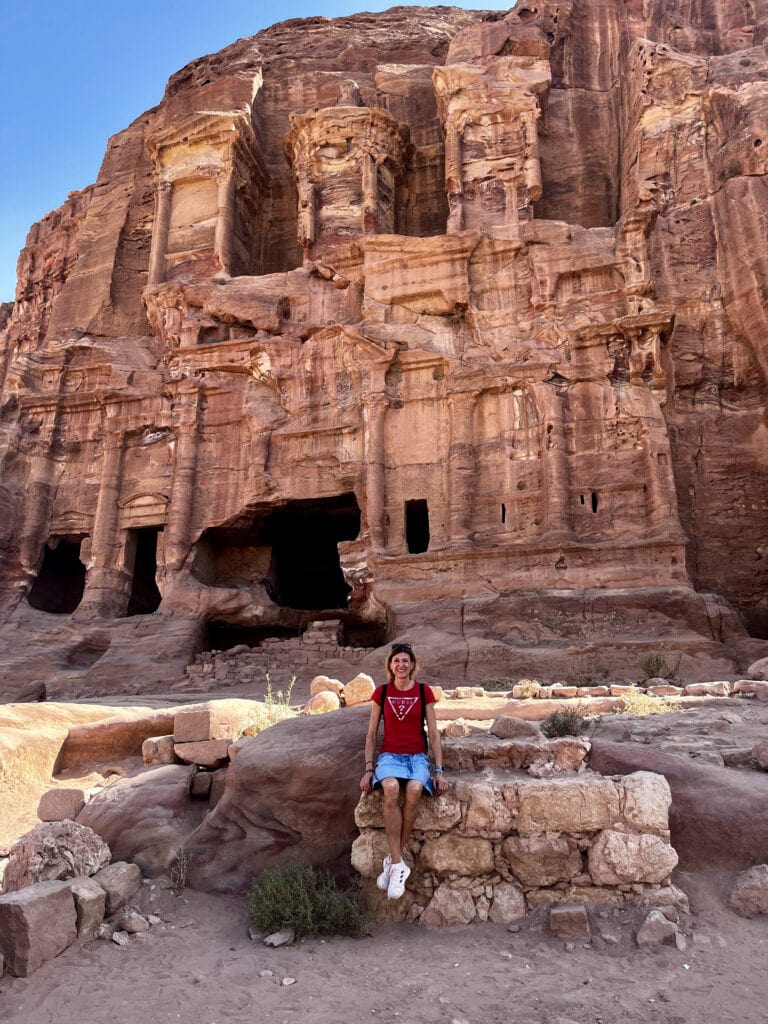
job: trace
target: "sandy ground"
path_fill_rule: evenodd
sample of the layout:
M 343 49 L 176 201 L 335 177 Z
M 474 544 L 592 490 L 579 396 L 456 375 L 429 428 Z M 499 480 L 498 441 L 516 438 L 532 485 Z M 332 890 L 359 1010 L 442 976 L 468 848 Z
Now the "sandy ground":
M 636 919 L 626 910 L 592 915 L 593 943 L 571 949 L 550 935 L 543 915 L 530 915 L 515 932 L 489 924 L 433 931 L 413 925 L 387 926 L 360 940 L 314 938 L 274 950 L 249 938 L 245 899 L 187 892 L 181 897 L 146 883 L 141 900 L 164 920 L 122 949 L 110 941 L 94 940 L 72 947 L 27 979 L 0 979 L 0 1020 L 39 1024 L 243 1024 L 305 1021 L 314 1024 L 381 1021 L 387 1024 L 570 1024 L 699 1024 L 704 1021 L 737 1024 L 765 1024 L 768 1020 L 768 919 L 743 920 L 726 911 L 700 879 L 690 886 L 699 904 L 686 951 L 667 946 L 639 949 L 633 941 Z

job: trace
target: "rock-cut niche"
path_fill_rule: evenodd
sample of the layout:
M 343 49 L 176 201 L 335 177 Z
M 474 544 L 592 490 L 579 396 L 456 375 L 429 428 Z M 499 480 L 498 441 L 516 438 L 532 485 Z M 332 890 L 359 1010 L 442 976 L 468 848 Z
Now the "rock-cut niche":
M 205 531 L 196 546 L 194 574 L 203 583 L 210 586 L 263 587 L 276 605 L 302 610 L 346 609 L 350 592 L 341 568 L 338 549 L 339 542 L 354 540 L 360 532 L 360 510 L 354 494 L 348 493 L 336 497 L 290 501 L 279 507 L 258 512 L 246 523 L 212 528 Z
M 80 604 L 85 589 L 86 568 L 80 557 L 81 542 L 85 539 L 84 535 L 50 537 L 44 547 L 42 564 L 29 592 L 28 599 L 30 606 L 38 610 L 55 614 L 65 614 L 73 612 Z

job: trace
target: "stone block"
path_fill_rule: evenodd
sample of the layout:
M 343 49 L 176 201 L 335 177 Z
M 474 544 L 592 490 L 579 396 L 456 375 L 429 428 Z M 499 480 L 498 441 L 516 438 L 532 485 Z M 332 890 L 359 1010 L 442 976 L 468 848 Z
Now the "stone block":
M 488 913 L 488 919 L 494 923 L 507 924 L 524 917 L 526 912 L 526 902 L 522 891 L 517 885 L 504 881 L 494 887 L 492 900 Z
M 509 831 L 513 825 L 511 811 L 505 802 L 501 791 L 490 783 L 460 780 L 454 786 L 455 796 L 462 801 L 466 801 L 467 807 L 462 832 L 499 836 Z
M 219 767 L 228 757 L 228 750 L 232 743 L 226 739 L 209 740 L 193 742 L 175 743 L 174 750 L 177 758 L 184 763 L 198 765 L 202 767 Z
M 209 797 L 212 783 L 212 773 L 205 771 L 198 771 L 192 776 L 190 788 L 190 794 L 193 798 L 202 799 L 206 799 Z
M 751 756 L 763 770 L 768 770 L 768 739 L 764 739 L 755 743 L 751 749 Z
M 589 740 L 572 737 L 559 737 L 549 741 L 549 746 L 555 767 L 564 771 L 577 771 L 583 767 L 586 762 L 591 746 Z
M 74 879 L 69 883 L 75 905 L 77 934 L 78 938 L 93 937 L 104 919 L 106 908 L 106 892 L 94 878 L 80 877 Z
M 582 856 L 574 840 L 564 836 L 554 837 L 544 836 L 534 837 L 510 836 L 502 843 L 502 850 L 513 874 L 526 887 L 548 886 L 558 882 L 570 880 L 583 871 Z
M 226 783 L 227 768 L 221 768 L 211 773 L 211 785 L 209 797 L 209 803 L 211 808 L 215 807 L 223 795 Z
M 77 923 L 74 899 L 68 881 L 42 881 L 18 891 L 0 896 L 0 946 L 8 971 L 18 977 L 27 977 L 46 962 L 66 949 L 77 938 Z
M 575 686 L 553 686 L 551 696 L 555 699 L 567 699 L 577 697 L 579 694 L 579 689 Z
M 382 863 L 388 852 L 388 848 L 385 833 L 379 830 L 367 829 L 352 843 L 351 854 L 351 863 L 353 868 L 364 878 L 372 879 L 377 877 L 382 869 Z
M 591 935 L 589 921 L 586 908 L 579 904 L 559 904 L 552 907 L 549 914 L 549 926 L 553 935 L 564 940 L 581 941 L 591 941 Z
M 625 823 L 633 830 L 639 832 L 662 832 L 668 830 L 668 816 L 672 798 L 669 784 L 663 775 L 651 772 L 635 772 L 621 780 L 620 784 L 624 794 L 623 808 Z
M 139 867 L 135 864 L 124 862 L 117 862 L 104 868 L 95 875 L 94 879 L 106 893 L 106 915 L 111 915 L 124 906 L 140 888 L 142 876 Z
M 535 780 L 519 788 L 519 811 L 516 828 L 520 835 L 537 835 L 547 832 L 574 832 L 595 831 L 610 827 L 621 820 L 619 787 L 613 779 L 581 776 L 577 779 L 564 778 Z
M 421 869 L 443 875 L 453 874 L 467 876 L 475 876 L 489 874 L 494 871 L 494 863 L 493 848 L 491 842 L 485 839 L 460 837 L 452 834 L 447 834 L 433 840 L 427 840 L 422 847 L 419 859 L 419 865 Z
M 375 689 L 375 684 L 372 678 L 368 675 L 364 673 L 360 673 L 344 686 L 344 698 L 346 706 L 350 707 L 369 702 Z
M 731 691 L 731 684 L 726 681 L 719 681 L 715 682 L 709 682 L 688 684 L 684 688 L 684 693 L 688 696 L 699 696 L 726 697 L 730 695 Z
M 74 820 L 85 804 L 85 794 L 83 790 L 78 788 L 70 788 L 58 787 L 46 791 L 41 797 L 38 805 L 37 814 L 39 819 L 44 822 L 61 821 L 67 819 Z
M 665 881 L 678 862 L 678 855 L 666 840 L 655 835 L 617 832 L 609 829 L 600 834 L 589 849 L 588 859 L 590 876 L 596 885 L 618 885 L 641 882 L 660 884 Z
M 435 927 L 468 924 L 476 918 L 476 911 L 474 901 L 466 889 L 454 889 L 444 883 L 437 888 L 420 918 L 422 924 Z
M 173 764 L 176 760 L 174 749 L 174 739 L 172 735 L 167 735 L 163 736 L 150 737 L 145 740 L 142 745 L 142 758 L 145 765 L 164 764 Z
M 655 909 L 650 911 L 638 932 L 636 938 L 638 945 L 647 945 L 663 943 L 675 944 L 678 929 L 676 924 L 668 919 L 660 910 Z
M 174 719 L 173 737 L 176 744 L 212 740 L 232 740 L 238 738 L 257 718 L 259 704 L 253 701 L 231 698 L 210 701 L 205 704 L 182 709 L 176 712 Z
M 646 691 L 649 695 L 658 697 L 679 696 L 683 693 L 682 687 L 679 687 L 666 683 L 646 687 Z

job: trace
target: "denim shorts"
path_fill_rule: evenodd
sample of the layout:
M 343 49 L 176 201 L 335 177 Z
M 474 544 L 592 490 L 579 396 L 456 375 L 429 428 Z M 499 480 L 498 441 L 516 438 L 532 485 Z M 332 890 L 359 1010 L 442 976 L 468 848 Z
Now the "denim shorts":
M 383 778 L 396 778 L 402 780 L 408 780 L 413 779 L 422 783 L 425 791 L 429 796 L 433 795 L 433 788 L 430 773 L 430 766 L 428 756 L 422 753 L 412 754 L 381 753 L 378 758 L 372 784 L 373 789 L 378 787 Z

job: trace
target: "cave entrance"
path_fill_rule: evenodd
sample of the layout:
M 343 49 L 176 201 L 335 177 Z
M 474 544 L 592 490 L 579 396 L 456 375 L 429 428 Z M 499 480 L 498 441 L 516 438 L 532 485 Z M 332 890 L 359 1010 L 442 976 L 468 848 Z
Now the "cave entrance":
M 126 557 L 126 565 L 132 573 L 131 589 L 126 614 L 128 616 L 154 613 L 160 605 L 161 597 L 156 581 L 157 561 L 157 542 L 161 527 L 144 527 L 127 530 Z
M 313 610 L 346 608 L 351 589 L 346 583 L 341 569 L 337 545 L 341 541 L 356 539 L 360 529 L 360 511 L 353 493 L 349 493 L 334 498 L 293 501 L 273 512 L 265 524 L 265 532 L 272 549 L 269 573 L 275 604 L 298 609 Z
M 226 651 L 238 646 L 246 646 L 250 648 L 259 648 L 265 639 L 282 639 L 289 640 L 301 635 L 302 629 L 282 628 L 278 626 L 264 627 L 256 627 L 233 624 L 223 620 L 211 620 L 206 624 L 203 645 L 203 650 Z
M 85 535 L 76 536 L 53 536 L 45 544 L 41 568 L 28 594 L 28 604 L 38 610 L 56 614 L 65 614 L 73 612 L 79 605 L 84 593 L 86 569 L 80 558 L 80 548 Z
M 408 552 L 413 554 L 427 552 L 430 538 L 428 504 L 426 499 L 406 500 L 405 507 L 405 525 L 406 543 Z

